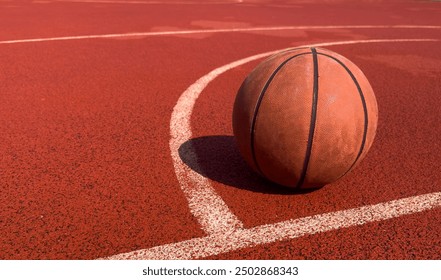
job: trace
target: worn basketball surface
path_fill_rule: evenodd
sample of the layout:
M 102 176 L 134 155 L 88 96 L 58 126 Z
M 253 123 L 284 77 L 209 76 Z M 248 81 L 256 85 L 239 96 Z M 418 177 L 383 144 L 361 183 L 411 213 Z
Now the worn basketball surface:
M 374 139 L 377 125 L 378 113 L 375 95 L 366 77 L 358 67 L 343 56 L 322 48 L 301 48 L 279 53 L 260 63 L 247 77 L 238 91 L 233 110 L 233 130 L 240 152 L 251 167 L 267 179 L 281 185 L 294 188 L 317 188 L 336 181 L 356 166 L 366 155 Z

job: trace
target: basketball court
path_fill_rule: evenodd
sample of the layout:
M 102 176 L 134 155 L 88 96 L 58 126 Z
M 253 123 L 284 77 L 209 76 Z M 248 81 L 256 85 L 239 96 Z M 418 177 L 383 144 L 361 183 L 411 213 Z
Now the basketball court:
M 441 167 L 440 119 L 441 115 L 441 41 L 440 3 L 435 1 L 265 1 L 139 1 L 64 0 L 60 1 L 0 1 L 0 26 L 7 26 L 0 33 L 0 228 L 0 259 L 224 259 L 439 259 L 441 255 Z M 295 191 L 272 184 L 256 175 L 243 160 L 233 136 L 232 121 L 233 106 L 238 89 L 251 70 L 271 55 L 297 47 L 324 48 L 342 55 L 356 64 L 369 80 L 378 102 L 378 125 L 375 139 L 365 158 L 348 174 L 336 182 L 313 191 Z

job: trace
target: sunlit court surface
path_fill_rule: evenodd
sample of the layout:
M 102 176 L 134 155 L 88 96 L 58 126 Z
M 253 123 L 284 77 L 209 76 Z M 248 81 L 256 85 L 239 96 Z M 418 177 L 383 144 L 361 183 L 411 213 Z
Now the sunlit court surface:
M 0 259 L 7 260 L 271 260 L 441 260 L 441 2 L 417 0 L 301 0 L 184 1 L 172 0 L 145 1 L 95 0 L 24 1 L 0 1 Z M 232 126 L 233 104 L 242 82 L 257 65 L 276 53 L 299 47 L 326 49 L 346 57 L 361 69 L 371 84 L 378 104 L 378 124 L 373 144 L 363 160 L 350 172 L 335 182 L 313 190 L 298 190 L 279 186 L 261 177 L 248 166 L 238 149 Z

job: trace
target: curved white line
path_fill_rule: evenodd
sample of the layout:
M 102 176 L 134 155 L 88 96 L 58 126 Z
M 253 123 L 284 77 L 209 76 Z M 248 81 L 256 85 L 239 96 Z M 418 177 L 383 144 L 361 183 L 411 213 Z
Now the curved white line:
M 39 38 L 21 39 L 0 41 L 0 44 L 9 44 L 32 43 L 75 40 L 96 39 L 109 39 L 145 37 L 162 36 L 187 35 L 194 34 L 226 33 L 243 32 L 275 31 L 288 30 L 304 30 L 327 29 L 441 29 L 441 26 L 431 25 L 425 25 L 423 26 L 415 25 L 348 25 L 346 26 L 285 26 L 263 27 L 240 28 L 224 29 L 210 29 L 190 30 L 141 32 L 124 33 L 87 35 L 67 36 L 44 38 Z
M 198 80 L 183 93 L 173 111 L 170 127 L 171 131 L 170 147 L 177 175 L 186 196 L 189 201 L 192 211 L 204 227 L 208 227 L 207 231 L 212 233 L 207 236 L 130 252 L 110 256 L 102 259 L 118 260 L 123 259 L 189 259 L 202 258 L 258 245 L 297 238 L 302 236 L 361 225 L 372 222 L 390 219 L 441 207 L 441 192 L 430 193 L 357 208 L 317 215 L 244 229 L 235 216 L 229 216 L 229 211 L 225 204 L 220 202 L 222 200 L 213 190 L 206 178 L 201 176 L 197 178 L 198 182 L 192 182 L 194 175 L 180 159 L 177 150 L 181 144 L 191 138 L 190 116 L 193 107 L 200 94 L 207 85 L 219 75 L 230 69 L 253 60 L 259 59 L 283 50 L 278 50 L 249 57 L 223 66 L 212 71 Z M 204 211 L 210 211 L 210 205 L 206 205 L 200 209 L 193 209 L 198 199 L 192 195 L 198 196 L 213 195 L 212 199 L 221 206 L 221 211 L 227 214 L 226 220 L 230 219 L 237 224 L 229 228 L 223 222 L 220 230 L 215 223 L 211 224 L 210 217 L 206 218 Z M 380 39 L 371 40 L 332 42 L 310 45 L 316 47 L 363 43 L 400 42 L 439 42 L 437 39 Z
M 229 234 L 216 234 L 208 236 L 160 246 L 112 256 L 102 259 L 115 260 L 139 260 L 156 259 L 169 260 L 174 259 L 187 260 L 206 257 L 241 249 L 264 244 L 298 238 L 302 236 L 309 235 L 355 226 L 363 225 L 367 223 L 385 220 L 429 210 L 437 207 L 441 207 L 441 192 L 436 192 L 423 195 L 406 198 L 352 209 L 317 215 L 282 222 L 268 225 L 264 225 L 248 229 L 238 230 Z
M 188 201 L 190 210 L 200 224 L 202 229 L 209 234 L 232 232 L 243 227 L 242 222 L 233 214 L 220 196 L 215 191 L 210 184 L 209 180 L 200 174 L 188 167 L 181 159 L 178 151 L 180 146 L 192 138 L 190 119 L 195 103 L 206 86 L 218 76 L 223 73 L 231 69 L 252 61 L 263 58 L 283 50 L 277 50 L 248 57 L 228 64 L 213 70 L 199 79 L 182 93 L 173 110 L 170 122 L 170 139 L 169 144 L 170 148 L 176 175 L 184 194 Z M 310 45 L 310 47 L 317 47 L 365 43 L 396 42 L 407 42 L 438 41 L 433 39 L 374 39 L 372 40 L 364 40 L 332 42 Z M 186 152 L 186 157 L 193 161 L 193 165 L 197 166 L 197 156 L 190 146 Z
M 155 5 L 159 5 L 157 4 L 164 5 L 217 5 L 236 4 L 241 2 L 241 0 L 233 0 L 229 2 L 227 1 L 211 2 L 207 2 L 199 1 L 201 2 L 193 1 L 166 1 L 168 2 L 160 1 L 137 1 L 129 0 L 125 1 L 117 0 L 51 0 L 53 1 L 47 0 L 40 0 L 38 1 L 34 1 L 34 3 L 48 3 L 52 2 L 71 3 L 79 3 L 102 4 L 136 4 Z
M 190 210 L 199 222 L 203 230 L 209 234 L 230 232 L 243 227 L 242 224 L 210 185 L 208 179 L 189 168 L 181 159 L 178 151 L 180 146 L 192 137 L 190 120 L 193 109 L 197 99 L 206 86 L 219 75 L 230 69 L 254 60 L 273 54 L 275 52 L 268 52 L 237 61 L 216 69 L 207 74 L 199 79 L 186 90 L 182 93 L 173 110 L 170 123 L 170 134 L 171 138 L 169 144 L 170 148 L 176 175 L 189 204 Z M 193 164 L 197 165 L 197 157 L 191 147 L 187 151 L 187 157 L 191 158 Z

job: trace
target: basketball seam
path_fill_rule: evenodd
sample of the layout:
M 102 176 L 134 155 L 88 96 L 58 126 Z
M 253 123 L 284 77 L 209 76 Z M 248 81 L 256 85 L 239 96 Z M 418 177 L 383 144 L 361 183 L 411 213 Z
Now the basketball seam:
M 318 71 L 318 62 L 317 53 L 315 48 L 311 48 L 311 52 L 313 59 L 313 93 L 312 100 L 311 117 L 310 122 L 308 139 L 306 151 L 302 171 L 300 177 L 296 185 L 296 188 L 301 188 L 304 182 L 308 168 L 312 150 L 312 146 L 316 124 L 318 99 L 318 85 L 319 87 L 318 80 L 319 76 Z
M 294 48 L 283 50 L 267 58 L 266 61 L 270 60 L 277 56 L 282 55 L 288 55 L 292 52 L 303 50 L 310 49 L 309 47 L 296 47 L 298 48 Z
M 360 147 L 360 149 L 354 161 L 347 171 L 340 176 L 339 178 L 343 177 L 345 175 L 352 169 L 359 159 L 364 149 L 366 141 L 368 128 L 368 114 L 366 102 L 363 92 L 354 74 L 350 70 L 343 62 L 336 58 L 330 55 L 323 53 L 318 52 L 319 55 L 322 55 L 328 57 L 332 59 L 338 63 L 345 69 L 352 79 L 358 90 L 361 100 L 364 112 L 364 128 L 362 141 Z
M 254 139 L 255 133 L 255 129 L 258 115 L 259 111 L 263 98 L 267 91 L 271 83 L 274 79 L 277 73 L 291 60 L 300 56 L 310 54 L 310 52 L 304 52 L 306 53 L 301 53 L 290 57 L 282 62 L 271 74 L 268 79 L 265 83 L 263 87 L 256 103 L 251 124 L 250 131 L 251 152 L 253 161 L 255 166 L 257 170 L 261 175 L 265 177 L 265 176 L 260 167 L 258 163 L 255 151 Z

